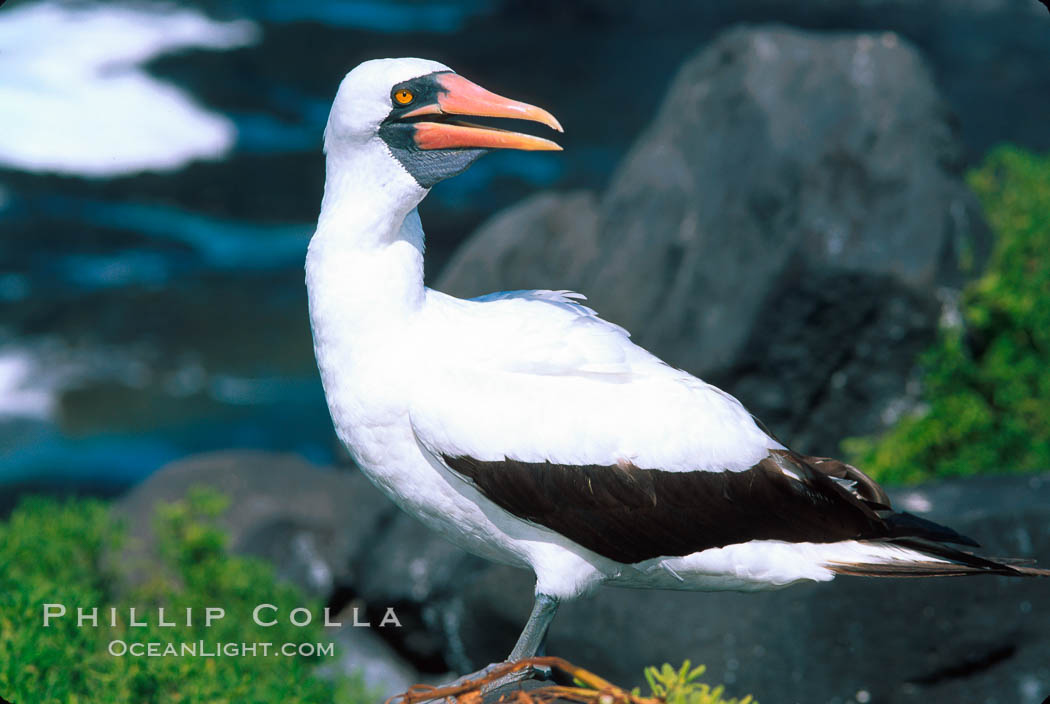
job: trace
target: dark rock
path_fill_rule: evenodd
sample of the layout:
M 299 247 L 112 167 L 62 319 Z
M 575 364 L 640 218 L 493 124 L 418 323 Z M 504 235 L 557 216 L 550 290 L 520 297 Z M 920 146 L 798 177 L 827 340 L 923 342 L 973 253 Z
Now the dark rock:
M 941 702 L 1015 702 L 1037 704 L 1050 694 L 1050 605 L 1045 598 L 1046 580 L 990 577 L 917 580 L 842 578 L 829 583 L 794 586 L 781 591 L 754 594 L 639 591 L 606 588 L 561 608 L 552 628 L 548 651 L 595 671 L 616 684 L 641 685 L 644 666 L 688 659 L 708 665 L 707 682 L 726 682 L 731 694 L 753 693 L 761 702 L 840 702 L 873 701 L 934 704 Z M 1031 558 L 1050 565 L 1050 474 L 1039 477 L 984 477 L 891 492 L 896 505 L 944 522 L 984 543 L 983 554 Z M 504 657 L 525 621 L 531 602 L 531 577 L 522 571 L 493 566 L 481 573 L 462 591 L 457 635 L 473 667 Z
M 558 262 L 558 273 L 568 281 L 582 281 L 583 273 L 602 257 L 598 235 L 599 210 L 596 196 L 592 192 L 579 191 L 563 194 L 548 192 L 534 195 L 494 216 L 463 244 L 443 272 L 439 287 L 451 287 L 457 290 L 479 291 L 491 282 L 500 282 L 499 287 L 505 290 L 545 288 L 551 262 Z
M 485 561 L 458 548 L 403 512 L 396 510 L 375 534 L 368 550 L 361 555 L 354 571 L 359 577 L 354 584 L 354 591 L 370 604 L 395 607 L 404 628 L 382 634 L 394 641 L 400 652 L 427 671 L 436 672 L 451 668 L 463 671 L 465 660 L 459 653 L 456 634 L 456 612 L 462 591 L 487 565 Z
M 324 664 L 318 671 L 323 676 L 351 672 L 357 672 L 367 685 L 381 695 L 380 701 L 405 691 L 413 685 L 421 683 L 437 684 L 447 678 L 423 677 L 413 668 L 372 628 L 348 626 L 351 617 L 343 617 L 344 626 L 336 631 L 331 637 L 338 647 L 338 662 Z
M 278 574 L 316 595 L 327 596 L 339 585 L 355 582 L 354 566 L 375 538 L 376 527 L 397 510 L 358 472 L 339 472 L 318 468 L 293 455 L 246 451 L 230 451 L 197 456 L 167 465 L 132 490 L 116 504 L 116 513 L 127 521 L 129 532 L 136 540 L 135 555 L 154 554 L 153 522 L 157 503 L 181 500 L 192 486 L 207 486 L 217 489 L 230 499 L 230 508 L 221 519 L 229 536 L 232 551 L 265 557 L 277 567 Z
M 446 596 L 455 589 L 454 585 L 462 575 L 471 573 L 487 562 L 460 549 L 403 512 L 395 511 L 381 529 L 373 535 L 367 551 L 362 554 L 356 570 L 359 576 L 355 583 L 358 594 L 370 601 L 423 603 Z
M 444 612 L 449 663 L 461 672 L 471 672 L 488 663 L 502 661 L 508 656 L 528 618 L 533 604 L 534 577 L 530 571 L 502 565 L 488 564 L 465 581 L 460 592 L 450 597 L 441 607 Z M 571 660 L 577 656 L 577 651 L 564 650 L 557 652 L 548 650 L 548 654 L 567 656 Z
M 918 351 L 928 344 L 936 327 L 942 288 L 957 286 L 985 260 L 990 238 L 975 201 L 961 180 L 961 154 L 952 121 L 919 54 L 895 34 L 815 36 L 785 28 L 733 29 L 687 63 L 678 74 L 657 117 L 621 164 L 601 202 L 595 225 L 587 196 L 548 194 L 525 202 L 481 228 L 456 256 L 437 287 L 461 296 L 517 287 L 574 288 L 586 294 L 602 315 L 630 329 L 638 342 L 672 363 L 723 384 L 792 444 L 805 451 L 833 453 L 842 437 L 881 430 L 884 413 L 901 400 Z M 559 242 L 540 253 L 536 242 Z

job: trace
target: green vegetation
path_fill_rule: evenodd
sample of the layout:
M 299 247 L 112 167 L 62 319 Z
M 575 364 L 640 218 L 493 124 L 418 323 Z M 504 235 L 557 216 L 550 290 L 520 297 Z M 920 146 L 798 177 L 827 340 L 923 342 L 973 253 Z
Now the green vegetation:
M 1050 470 L 1050 156 L 1040 157 L 1009 146 L 994 151 L 980 168 L 969 174 L 969 183 L 980 198 L 997 240 L 987 271 L 964 291 L 961 303 L 962 323 L 944 328 L 937 343 L 922 356 L 923 382 L 922 411 L 904 418 L 881 438 L 852 439 L 843 444 L 858 465 L 882 481 L 912 482 L 935 477 L 969 475 L 979 473 L 1017 473 Z
M 112 642 L 176 644 L 204 642 L 213 654 L 224 644 L 260 643 L 313 645 L 327 642 L 320 624 L 321 606 L 289 585 L 277 582 L 271 566 L 257 560 L 231 555 L 215 520 L 226 508 L 227 498 L 207 488 L 191 491 L 185 500 L 159 507 L 156 528 L 161 563 L 152 563 L 147 581 L 131 587 L 118 574 L 129 540 L 102 501 L 25 498 L 0 530 L 0 696 L 17 704 L 358 704 L 380 700 L 357 679 L 345 677 L 335 682 L 319 677 L 316 671 L 324 656 L 241 655 L 144 657 L 110 652 Z M 723 699 L 724 687 L 712 687 L 698 681 L 705 667 L 690 668 L 688 660 L 681 668 L 650 668 L 644 673 L 654 696 L 670 704 L 758 704 L 751 698 Z M 277 611 L 264 614 L 266 620 L 277 616 L 277 625 L 264 628 L 254 623 L 251 612 L 259 603 L 275 604 Z M 287 616 L 297 607 L 306 607 L 315 615 L 312 625 L 293 626 Z M 98 608 L 98 626 L 77 624 L 77 607 Z M 65 604 L 68 613 L 43 626 L 45 604 Z M 227 615 L 205 626 L 205 608 L 224 608 Z M 131 626 L 129 609 L 133 607 L 146 626 Z M 176 627 L 159 625 L 159 607 Z M 117 625 L 110 627 L 110 607 L 116 607 Z M 191 626 L 185 624 L 188 607 L 193 613 Z
M 704 664 L 690 670 L 691 664 L 687 659 L 679 669 L 672 668 L 669 664 L 664 664 L 661 668 L 651 667 L 646 669 L 645 676 L 654 697 L 660 699 L 668 704 L 758 704 L 750 694 L 741 699 L 723 699 L 724 687 L 720 685 L 714 688 L 697 680 L 706 670 Z M 633 694 L 638 695 L 638 689 Z
M 159 511 L 157 528 L 163 565 L 144 583 L 120 592 L 111 558 L 127 540 L 104 504 L 94 501 L 25 500 L 0 529 L 0 696 L 19 704 L 173 704 L 353 703 L 377 701 L 357 680 L 347 679 L 334 684 L 315 675 L 317 666 L 329 658 L 294 656 L 140 657 L 111 655 L 110 642 L 174 644 L 204 642 L 212 652 L 222 643 L 325 644 L 320 622 L 321 606 L 289 586 L 276 581 L 271 567 L 260 561 L 228 554 L 224 534 L 215 527 L 215 519 L 225 507 L 225 497 L 202 489 Z M 260 602 L 277 605 L 278 625 L 262 628 L 252 621 L 252 611 Z M 99 627 L 77 627 L 76 607 L 99 607 Z M 288 619 L 291 610 L 304 605 L 315 615 L 311 626 L 295 627 Z M 45 603 L 66 605 L 68 614 L 43 627 L 43 612 Z M 205 607 L 222 607 L 227 614 L 207 628 L 204 623 Z M 163 606 L 174 627 L 158 626 L 157 608 Z M 131 606 L 148 627 L 128 626 Z M 118 627 L 109 627 L 109 607 L 117 607 Z M 193 608 L 193 625 L 185 626 L 185 609 Z

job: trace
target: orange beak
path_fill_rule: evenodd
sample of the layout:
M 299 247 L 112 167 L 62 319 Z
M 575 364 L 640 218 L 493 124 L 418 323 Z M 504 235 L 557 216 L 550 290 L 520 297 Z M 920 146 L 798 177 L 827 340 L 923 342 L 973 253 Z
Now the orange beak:
M 542 123 L 559 132 L 563 131 L 557 120 L 547 111 L 532 105 L 499 96 L 454 73 L 441 74 L 437 79 L 443 90 L 434 102 L 401 115 L 401 119 L 430 115 L 458 115 L 526 120 Z M 417 147 L 422 150 L 469 148 L 536 150 L 562 150 L 560 146 L 549 140 L 525 134 L 460 122 L 442 121 L 423 121 L 414 123 L 414 139 Z

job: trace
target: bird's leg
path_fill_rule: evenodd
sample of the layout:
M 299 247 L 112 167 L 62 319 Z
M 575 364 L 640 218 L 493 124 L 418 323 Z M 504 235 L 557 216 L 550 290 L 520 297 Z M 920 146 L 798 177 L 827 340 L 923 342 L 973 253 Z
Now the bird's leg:
M 531 614 L 506 662 L 514 662 L 537 655 L 544 649 L 547 633 L 559 605 L 559 599 L 541 593 L 537 593 Z M 506 675 L 484 685 L 483 691 L 487 692 L 541 675 L 545 679 L 550 675 L 547 668 L 540 669 L 529 667 Z M 458 684 L 484 676 L 506 663 L 493 663 L 476 672 L 456 678 L 450 685 Z
M 544 649 L 549 628 L 559 606 L 559 599 L 542 593 L 537 593 L 531 614 L 508 658 L 508 662 L 515 662 L 538 655 Z M 485 685 L 482 692 L 488 692 L 536 677 L 547 680 L 550 676 L 550 668 L 536 668 L 530 666 L 509 674 Z
M 536 656 L 544 646 L 549 628 L 559 605 L 559 599 L 541 593 L 537 593 L 532 611 L 529 618 L 508 658 L 512 663 L 525 658 Z

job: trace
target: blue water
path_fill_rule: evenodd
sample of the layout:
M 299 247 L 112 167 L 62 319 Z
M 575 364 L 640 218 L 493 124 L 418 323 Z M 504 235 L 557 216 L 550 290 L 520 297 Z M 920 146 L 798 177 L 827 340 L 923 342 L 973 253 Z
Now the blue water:
M 0 165 L 0 395 L 0 462 L 0 483 L 47 478 L 59 482 L 135 482 L 166 463 L 194 453 L 231 448 L 257 448 L 297 453 L 317 463 L 333 463 L 337 447 L 312 354 L 302 264 L 320 201 L 321 140 L 338 74 L 323 83 L 314 80 L 310 57 L 287 54 L 275 74 L 233 73 L 217 84 L 209 69 L 263 60 L 295 37 L 309 35 L 309 24 L 325 26 L 327 44 L 309 44 L 313 56 L 349 56 L 356 51 L 335 30 L 374 37 L 381 52 L 418 53 L 407 37 L 450 36 L 461 42 L 467 28 L 492 14 L 496 0 L 402 1 L 362 0 L 292 3 L 281 0 L 217 0 L 199 9 L 226 19 L 248 17 L 260 26 L 260 44 L 246 48 L 185 53 L 186 65 L 169 58 L 158 79 L 171 79 L 209 110 L 226 116 L 238 130 L 234 148 L 211 163 L 190 165 L 180 171 L 101 178 L 22 173 Z M 463 175 L 436 187 L 427 202 L 428 222 L 452 224 L 464 232 L 440 232 L 430 262 L 485 216 L 531 192 L 560 184 L 567 178 L 600 180 L 612 167 L 615 150 L 589 145 L 574 162 L 550 154 L 505 152 L 489 154 Z M 41 393 L 53 401 L 47 415 L 24 399 Z M 31 360 L 32 366 L 13 376 L 3 360 Z M 217 183 L 233 200 L 227 203 L 209 191 Z
M 150 238 L 188 245 L 208 266 L 219 268 L 250 269 L 284 267 L 302 263 L 313 228 L 313 223 L 270 225 L 229 220 L 164 205 L 101 200 L 50 194 L 41 195 L 21 194 L 3 214 L 6 221 L 12 224 L 39 221 L 42 215 L 57 224 L 72 228 L 83 224 L 128 231 Z M 153 268 L 160 280 L 166 277 L 155 258 L 148 258 L 140 262 Z M 84 266 L 97 269 L 97 264 L 85 258 Z M 116 257 L 127 253 L 115 252 Z
M 280 452 L 294 452 L 317 464 L 330 465 L 335 459 L 335 446 L 329 433 L 324 432 L 330 422 L 319 387 L 297 403 L 287 398 L 276 404 L 258 404 L 237 414 L 220 419 L 206 417 L 158 427 L 148 431 L 94 433 L 83 436 L 66 434 L 56 424 L 21 420 L 0 424 L 0 439 L 4 447 L 3 463 L 0 467 L 0 484 L 35 479 L 69 481 L 104 479 L 108 482 L 132 483 L 165 464 L 194 453 L 223 449 L 264 449 Z
M 271 22 L 316 22 L 332 26 L 367 30 L 387 34 L 398 34 L 416 32 L 453 33 L 463 29 L 468 20 L 490 11 L 494 3 L 481 0 L 459 0 L 455 2 L 421 2 L 389 0 L 331 0 L 323 2 L 288 2 L 284 0 L 260 0 L 252 3 L 252 14 Z

